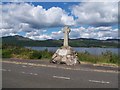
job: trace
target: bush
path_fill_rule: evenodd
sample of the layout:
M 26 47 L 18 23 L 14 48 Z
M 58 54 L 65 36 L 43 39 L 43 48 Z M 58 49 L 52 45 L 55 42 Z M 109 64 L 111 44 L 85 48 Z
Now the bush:
M 110 51 L 106 51 L 105 53 L 102 53 L 102 57 L 106 58 L 107 59 L 106 63 L 113 63 L 118 64 L 118 63 L 120 59 L 120 57 L 116 54 L 115 54 Z
M 12 52 L 9 50 L 2 50 L 2 58 L 11 58 L 12 56 Z
M 84 61 L 94 63 L 107 63 L 120 64 L 120 57 L 116 54 L 115 54 L 110 51 L 105 51 L 107 52 L 102 53 L 102 55 L 97 55 L 99 56 L 95 55 L 92 55 L 87 52 L 83 53 L 78 53 L 78 58 L 80 61 Z
M 53 53 L 48 51 L 46 48 L 44 51 L 40 51 L 32 50 L 22 47 L 15 46 L 11 46 L 7 45 L 8 46 L 4 46 L 2 54 L 3 56 L 3 58 L 15 58 L 28 59 L 41 59 L 45 58 L 50 59 L 52 57 Z
M 81 61 L 85 61 L 95 63 L 97 62 L 96 58 L 97 60 L 97 56 L 91 55 L 85 52 L 86 53 L 78 53 L 78 59 Z
M 41 53 L 37 51 L 33 51 L 31 52 L 30 53 L 30 59 L 41 59 L 42 57 Z
M 48 51 L 46 48 L 44 51 L 41 51 L 42 57 L 43 58 L 48 58 L 48 59 L 52 58 L 53 53 Z
M 53 54 L 53 52 L 51 52 L 46 49 L 44 51 L 40 51 L 32 50 L 22 47 L 12 46 L 7 45 L 9 46 L 4 46 L 4 48 L 2 48 L 2 57 L 5 58 L 14 58 L 29 59 L 45 59 L 43 58 L 47 59 L 51 59 Z M 96 56 L 98 55 L 92 55 L 88 52 L 86 51 L 82 53 L 79 52 L 78 54 L 78 58 L 80 61 L 84 61 L 94 63 L 109 63 L 120 64 L 120 57 L 116 54 L 111 53 L 113 52 L 107 51 L 105 52 L 100 55 Z

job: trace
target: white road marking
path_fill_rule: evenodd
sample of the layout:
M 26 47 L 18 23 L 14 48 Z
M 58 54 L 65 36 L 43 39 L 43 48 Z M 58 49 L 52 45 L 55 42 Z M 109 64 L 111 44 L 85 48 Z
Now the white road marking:
M 24 74 L 25 74 L 25 72 L 21 72 Z
M 24 67 L 28 67 L 26 66 L 21 66 Z
M 8 69 L 9 70 L 4 69 L 0 69 L 2 71 L 9 71 L 10 72 L 12 70 Z
M 70 80 L 70 78 L 69 77 L 57 76 L 53 76 L 53 78 L 57 78 Z
M 89 80 L 89 82 L 100 83 L 105 84 L 109 84 L 110 82 L 105 81 L 101 80 L 103 81 L 91 80 Z
M 29 73 L 32 75 L 33 75 L 33 73 Z
M 38 75 L 36 72 L 34 75 Z
M 11 70 L 9 68 L 7 71 L 11 72 Z
M 26 74 L 35 75 L 39 75 L 36 73 L 30 73 L 22 72 L 21 73 Z
M 6 69 L 2 69 L 2 71 L 8 71 Z

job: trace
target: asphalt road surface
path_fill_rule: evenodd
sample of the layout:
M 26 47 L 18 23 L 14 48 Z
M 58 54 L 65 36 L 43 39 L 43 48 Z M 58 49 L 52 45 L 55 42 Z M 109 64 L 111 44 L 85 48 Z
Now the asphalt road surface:
M 72 66 L 60 65 L 50 64 L 47 62 L 35 60 L 20 60 L 8 59 L 2 61 L 2 68 L 0 69 L 2 72 L 2 87 L 5 88 L 118 88 L 118 73 L 117 68 L 111 67 L 104 67 L 88 65 L 82 65 Z

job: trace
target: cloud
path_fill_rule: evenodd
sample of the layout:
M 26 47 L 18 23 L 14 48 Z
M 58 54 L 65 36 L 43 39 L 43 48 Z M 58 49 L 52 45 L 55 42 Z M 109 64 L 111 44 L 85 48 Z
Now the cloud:
M 12 34 L 16 28 L 16 32 L 20 31 L 18 30 L 20 29 L 21 31 L 28 32 L 34 31 L 34 29 L 42 30 L 41 29 L 43 28 L 58 27 L 66 25 L 70 25 L 70 26 L 75 24 L 75 22 L 73 16 L 69 16 L 67 12 L 61 8 L 59 7 L 52 7 L 46 10 L 46 9 L 39 5 L 37 6 L 31 5 L 33 4 L 23 3 L 6 3 L 8 4 L 3 4 L 1 10 L 2 8 L 2 15 L 0 15 L 1 18 L 2 16 L 2 23 L 0 23 L 0 30 L 4 31 L 2 35 L 4 36 L 4 32 L 5 30 L 2 29 L 10 30 Z
M 53 32 L 47 30 L 51 30 L 48 28 L 54 27 L 58 27 L 66 25 L 72 26 L 73 25 L 80 26 L 85 25 L 89 25 L 91 26 L 87 28 L 85 27 L 71 28 L 70 38 L 88 38 L 103 39 L 114 38 L 118 38 L 118 29 L 114 29 L 113 30 L 112 25 L 117 24 L 118 13 L 117 4 L 112 2 L 113 3 L 106 3 L 108 2 L 102 3 L 104 2 L 98 3 L 92 2 L 83 2 L 78 5 L 73 5 L 71 10 L 73 11 L 69 12 L 66 12 L 65 10 L 59 7 L 54 7 L 54 6 L 48 9 L 46 9 L 39 5 L 37 6 L 32 5 L 34 4 L 22 3 L 11 3 L 3 4 L 1 9 L 1 7 L 0 6 L 0 10 L 2 10 L 2 14 L 0 14 L 0 16 L 2 19 L 2 23 L 0 23 L 0 29 L 2 32 L 2 36 L 17 35 L 18 35 L 19 32 L 24 32 L 26 37 L 36 40 L 55 39 L 59 39 L 63 38 L 63 34 L 62 31 L 57 31 L 57 30 Z M 71 13 L 73 14 L 71 16 L 70 12 Z M 99 27 L 94 27 L 97 26 Z M 49 31 L 49 35 L 48 33 Z
M 76 16 L 75 17 L 77 18 L 76 22 L 79 24 L 84 25 L 88 24 L 86 25 L 101 26 L 108 26 L 112 25 L 117 24 L 118 20 L 118 4 L 115 2 L 83 2 L 85 3 L 81 3 L 78 5 L 74 5 L 72 8 L 72 14 Z
M 58 26 L 69 25 L 74 25 L 74 18 L 72 16 L 68 16 L 68 15 L 64 10 L 59 7 L 52 7 L 47 10 L 43 8 L 44 7 L 37 5 L 39 6 L 35 6 L 31 4 L 25 3 L 22 3 L 18 4 L 9 4 L 3 5 L 3 12 L 4 14 L 8 14 L 7 16 L 10 20 L 10 18 L 13 19 L 9 21 L 13 21 L 15 20 L 20 23 L 23 22 L 21 23 L 26 23 L 30 25 L 31 27 L 36 28 L 52 27 Z
M 3 36 L 3 35 L 6 36 L 12 36 L 17 35 L 17 31 L 12 29 L 0 29 L 2 30 L 2 34 L 1 36 Z
M 49 34 L 48 36 L 47 32 L 46 34 L 47 30 L 33 30 L 35 31 L 27 32 L 25 36 L 26 37 L 27 37 L 31 39 L 37 40 L 41 40 L 52 39 L 63 39 L 63 32 L 61 31 L 54 31 Z
M 71 29 L 70 38 L 74 38 L 72 39 L 79 38 L 91 38 L 103 40 L 110 39 L 114 39 L 118 38 L 118 29 L 114 29 L 111 27 L 105 27 L 101 26 L 103 27 L 93 27 L 83 28 L 85 27 L 75 28 Z
M 70 39 L 83 38 L 91 38 L 103 40 L 110 39 L 118 39 L 118 29 L 114 29 L 110 26 L 106 27 L 107 26 L 102 26 L 98 27 L 89 27 L 87 28 L 83 27 L 75 28 L 71 28 L 70 37 L 69 35 Z M 26 34 L 26 37 L 28 37 L 32 39 L 38 40 L 53 39 L 63 39 L 64 34 L 63 34 L 62 30 L 60 31 L 55 31 L 50 33 L 52 34 L 48 34 L 50 35 L 44 33 L 44 29 L 43 32 L 41 29 L 41 33 L 38 29 L 38 31 L 31 32 Z
M 37 40 L 42 40 L 53 39 L 48 35 L 42 34 L 44 35 L 40 35 L 36 36 L 38 35 L 34 36 L 29 36 L 30 39 Z M 27 36 L 26 35 L 26 37 L 27 37 Z
M 52 39 L 62 39 L 63 38 L 63 34 L 62 30 L 60 31 L 52 32 L 51 35 L 50 35 Z
M 43 34 L 47 31 L 45 30 L 35 30 L 33 31 L 25 33 L 27 34 L 24 36 L 34 40 L 41 40 L 52 39 L 51 36 L 50 36 L 46 34 Z

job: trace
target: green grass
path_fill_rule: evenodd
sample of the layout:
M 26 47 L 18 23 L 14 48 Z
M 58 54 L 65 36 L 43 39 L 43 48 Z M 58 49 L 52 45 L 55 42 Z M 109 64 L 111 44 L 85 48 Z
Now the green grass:
M 48 52 L 48 50 L 41 51 L 31 50 L 26 48 L 15 46 L 9 46 L 4 48 L 3 46 L 2 53 L 2 58 L 15 58 L 28 59 L 45 59 L 43 58 L 50 59 L 52 57 L 53 53 L 52 52 Z
M 78 57 L 80 61 L 84 61 L 94 63 L 109 63 L 119 65 L 120 63 L 120 57 L 116 54 L 115 54 L 110 51 L 107 51 L 105 52 L 100 55 L 92 55 L 87 52 L 83 53 L 78 53 Z
M 44 51 L 38 51 L 29 49 L 22 47 L 15 46 L 11 46 L 7 45 L 9 46 L 3 46 L 1 52 L 2 50 L 2 58 L 14 58 L 29 59 L 46 59 L 50 60 L 52 58 L 53 52 L 49 52 L 46 48 Z M 109 63 L 113 64 L 120 65 L 120 56 L 117 56 L 119 55 L 113 53 L 109 51 L 105 51 L 107 52 L 100 54 L 102 55 L 92 55 L 86 51 L 87 52 L 81 53 L 79 51 L 78 55 L 78 59 L 81 61 L 95 63 Z
M 0 49 L 0 62 L 2 59 L 2 49 Z

